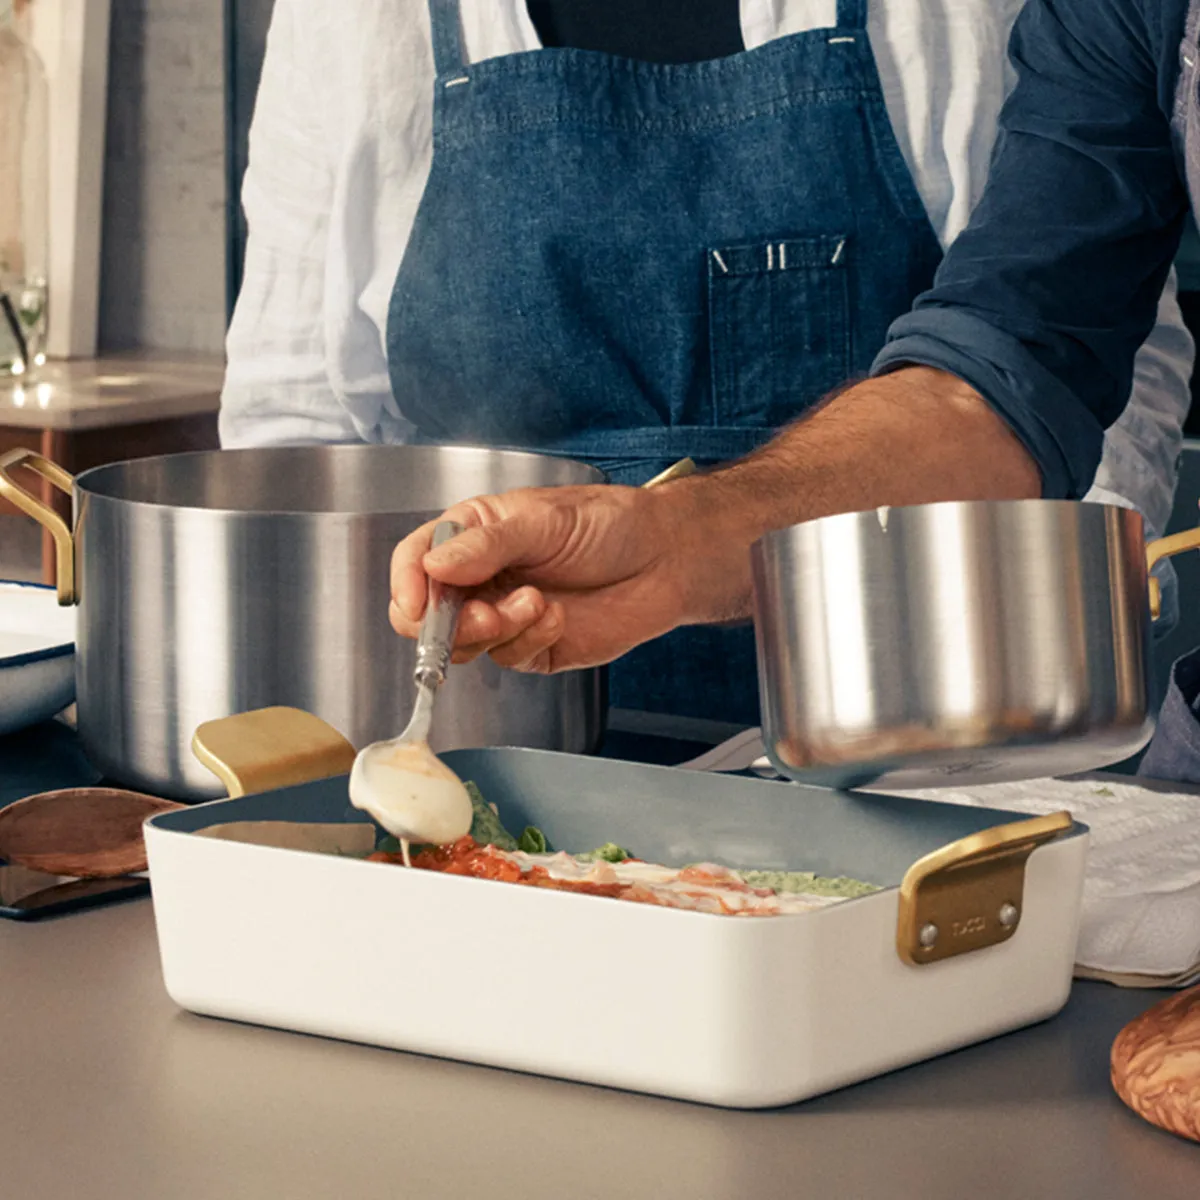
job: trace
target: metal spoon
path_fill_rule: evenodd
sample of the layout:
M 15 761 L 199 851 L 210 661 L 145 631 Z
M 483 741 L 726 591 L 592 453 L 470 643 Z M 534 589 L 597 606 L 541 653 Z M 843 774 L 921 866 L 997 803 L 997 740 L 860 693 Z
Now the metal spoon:
M 12 803 L 0 811 L 0 860 L 53 875 L 95 879 L 113 878 L 146 870 L 147 864 L 141 826 L 151 816 L 185 807 L 179 803 L 124 790 L 94 787 L 67 789 L 37 794 Z
M 462 782 L 433 752 L 427 743 L 436 690 L 445 679 L 463 596 L 461 591 L 430 579 L 428 602 L 418 641 L 414 678 L 418 688 L 416 703 L 408 726 L 398 738 L 367 745 L 355 758 L 349 782 L 351 804 L 369 813 L 380 825 L 399 839 L 404 863 L 410 865 L 410 842 L 444 845 L 469 833 L 473 818 L 472 802 Z M 691 458 L 680 461 L 642 485 L 649 490 L 693 473 L 697 468 Z M 435 527 L 431 547 L 439 546 L 463 531 L 463 526 L 446 520 Z
M 350 803 L 368 813 L 383 827 L 399 839 L 405 864 L 410 866 L 409 845 L 413 842 L 443 845 L 468 834 L 474 817 L 470 797 L 461 781 L 434 753 L 428 743 L 437 688 L 444 682 L 463 598 L 462 591 L 430 579 L 428 603 L 418 639 L 414 677 L 418 692 L 411 720 L 398 738 L 370 744 L 356 755 L 349 782 Z M 435 548 L 463 531 L 464 526 L 448 521 L 437 524 L 431 541 Z

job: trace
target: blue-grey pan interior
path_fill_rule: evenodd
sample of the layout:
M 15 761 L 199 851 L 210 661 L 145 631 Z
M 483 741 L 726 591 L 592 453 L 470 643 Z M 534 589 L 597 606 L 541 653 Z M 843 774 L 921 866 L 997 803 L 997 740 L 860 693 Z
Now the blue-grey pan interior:
M 1025 814 L 886 796 L 847 793 L 744 776 L 706 773 L 521 748 L 488 748 L 447 752 L 443 760 L 465 780 L 473 780 L 515 834 L 528 824 L 540 827 L 554 848 L 580 852 L 614 841 L 641 859 L 672 865 L 708 860 L 733 867 L 804 870 L 826 875 L 846 875 L 884 887 L 898 886 L 908 867 L 921 856 L 974 832 L 1025 818 Z M 160 815 L 152 823 L 163 830 L 190 832 L 226 822 L 274 820 L 327 823 L 370 820 L 350 805 L 345 775 Z M 1068 836 L 1080 836 L 1086 829 L 1077 822 Z

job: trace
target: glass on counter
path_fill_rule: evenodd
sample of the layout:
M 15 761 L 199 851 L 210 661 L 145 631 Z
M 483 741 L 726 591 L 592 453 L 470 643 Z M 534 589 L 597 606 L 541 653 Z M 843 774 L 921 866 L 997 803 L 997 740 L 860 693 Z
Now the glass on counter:
M 49 149 L 48 144 L 49 94 L 45 69 L 28 36 L 29 0 L 0 0 L 0 377 L 22 377 L 28 382 L 45 360 L 48 300 Z

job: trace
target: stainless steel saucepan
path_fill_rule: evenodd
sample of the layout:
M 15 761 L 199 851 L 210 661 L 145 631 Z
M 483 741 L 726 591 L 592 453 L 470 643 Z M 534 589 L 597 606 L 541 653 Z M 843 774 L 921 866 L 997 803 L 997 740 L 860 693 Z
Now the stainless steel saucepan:
M 793 779 L 836 786 L 932 787 L 997 782 L 1093 769 L 1124 759 L 1144 746 L 1154 729 L 1148 705 L 1150 627 L 1158 606 L 1157 582 L 1147 572 L 1160 558 L 1200 546 L 1200 529 L 1144 545 L 1141 515 L 1119 507 L 1067 501 L 942 502 L 828 517 L 769 533 L 751 551 L 764 741 L 774 768 Z
M 409 717 L 414 643 L 395 636 L 386 619 L 390 554 L 397 541 L 448 506 L 472 495 L 523 487 L 601 482 L 603 474 L 580 463 L 547 456 L 462 447 L 322 446 L 167 455 L 91 469 L 75 477 L 30 450 L 0 455 L 0 493 L 40 521 L 56 539 L 60 602 L 79 604 L 77 659 L 78 726 L 85 750 L 97 768 L 119 783 L 160 796 L 197 800 L 222 794 L 218 783 L 190 754 L 191 735 L 205 721 L 256 708 L 285 704 L 317 714 L 358 747 L 394 734 Z M 604 730 L 604 672 L 594 669 L 541 678 L 503 670 L 485 658 L 450 673 L 430 739 L 438 750 L 481 745 L 512 745 L 586 753 L 595 749 Z M 11 477 L 23 465 L 74 496 L 73 528 Z

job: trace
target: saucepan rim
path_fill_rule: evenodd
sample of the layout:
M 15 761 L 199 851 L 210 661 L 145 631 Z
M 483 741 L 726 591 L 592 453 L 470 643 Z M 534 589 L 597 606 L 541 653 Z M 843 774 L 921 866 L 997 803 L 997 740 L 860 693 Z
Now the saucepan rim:
M 1026 498 L 991 500 L 947 500 L 909 505 L 882 505 L 875 508 L 828 514 L 768 531 L 752 544 L 755 549 L 773 541 L 779 541 L 795 531 L 823 523 L 851 523 L 866 518 L 875 518 L 882 524 L 895 513 L 902 520 L 905 514 L 926 510 L 968 509 L 973 510 L 1018 510 L 1023 508 L 1042 507 L 1109 509 L 1124 515 L 1122 519 L 1135 519 L 1144 526 L 1144 519 L 1140 511 L 1135 508 L 1109 502 L 1052 498 Z

